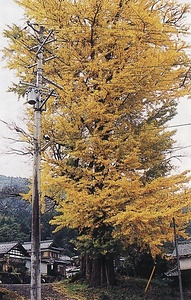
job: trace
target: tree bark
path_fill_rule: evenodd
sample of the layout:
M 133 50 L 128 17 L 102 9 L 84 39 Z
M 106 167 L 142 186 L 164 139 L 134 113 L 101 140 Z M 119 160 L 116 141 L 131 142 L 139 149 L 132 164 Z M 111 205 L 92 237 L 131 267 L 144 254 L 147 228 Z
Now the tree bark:
M 111 254 L 107 256 L 105 260 L 105 266 L 106 274 L 107 286 L 111 286 L 115 284 L 115 279 L 114 264 L 114 258 L 112 254 Z
M 100 257 L 91 258 L 87 255 L 84 257 L 82 257 L 81 265 L 82 271 L 82 273 L 89 284 L 93 287 L 107 286 L 111 286 L 115 284 L 114 260 L 112 254 L 110 254 L 105 256 L 103 255 L 98 256 Z

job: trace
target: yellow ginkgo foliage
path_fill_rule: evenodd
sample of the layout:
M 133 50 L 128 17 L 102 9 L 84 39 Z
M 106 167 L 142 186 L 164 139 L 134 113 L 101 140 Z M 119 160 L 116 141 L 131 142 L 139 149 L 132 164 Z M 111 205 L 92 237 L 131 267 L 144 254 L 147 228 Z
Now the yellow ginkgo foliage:
M 51 82 L 55 82 L 59 97 L 57 101 L 50 100 L 47 104 L 47 110 L 43 114 L 43 134 L 48 136 L 52 142 L 47 150 L 43 153 L 42 174 L 42 194 L 56 200 L 59 213 L 52 222 L 60 228 L 67 226 L 78 230 L 80 251 L 87 257 L 85 266 L 90 282 L 94 285 L 99 285 L 105 282 L 113 284 L 113 255 L 119 251 L 119 244 L 125 246 L 135 243 L 142 247 L 149 246 L 153 254 L 157 253 L 164 242 L 172 238 L 171 219 L 175 216 L 180 234 L 184 235 L 184 230 L 190 219 L 191 193 L 188 186 L 189 180 L 187 173 L 171 175 L 174 139 L 174 132 L 168 130 L 167 123 L 176 114 L 177 99 L 189 93 L 189 84 L 188 78 L 190 61 L 186 53 L 186 45 L 183 39 L 186 28 L 183 23 L 183 18 L 189 7 L 182 5 L 173 0 L 75 0 L 17 0 L 25 9 L 27 18 L 53 30 L 56 38 L 54 43 L 46 46 L 44 52 L 45 62 L 49 55 L 54 55 L 56 59 L 48 60 L 43 67 L 44 74 Z M 16 69 L 22 80 L 34 80 L 34 74 L 25 66 L 34 64 L 36 57 L 27 49 L 35 45 L 35 37 L 15 26 L 4 31 L 10 42 L 4 53 L 8 60 L 8 67 Z

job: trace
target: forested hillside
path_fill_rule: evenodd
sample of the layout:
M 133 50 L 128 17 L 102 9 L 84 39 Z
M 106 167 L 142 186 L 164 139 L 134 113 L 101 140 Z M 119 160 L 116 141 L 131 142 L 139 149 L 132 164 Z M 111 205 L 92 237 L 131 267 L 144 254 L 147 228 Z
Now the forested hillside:
M 28 179 L 19 177 L 8 177 L 0 175 L 0 242 L 15 241 L 30 241 L 31 223 L 31 204 L 29 201 L 23 200 L 21 194 L 23 193 L 27 193 L 29 189 L 29 183 Z M 51 237 L 51 227 L 49 224 L 49 220 L 51 217 L 51 210 L 48 213 L 42 216 L 42 238 L 46 239 L 47 238 Z
M 23 192 L 28 190 L 28 179 L 19 177 L 9 177 L 2 175 L 0 175 L 0 189 L 1 195 L 3 191 L 5 193 L 12 189 L 14 191 L 16 191 Z
M 30 202 L 22 199 L 21 194 L 23 193 L 27 193 L 29 189 L 29 180 L 25 178 L 17 177 L 7 177 L 0 174 L 0 242 L 17 241 L 30 241 L 31 227 L 31 215 L 32 211 Z M 74 237 L 75 233 L 69 230 L 64 229 L 59 232 L 55 234 L 52 232 L 55 227 L 50 225 L 49 222 L 55 214 L 54 203 L 50 200 L 47 199 L 47 207 L 45 211 L 41 216 L 41 234 L 42 240 L 54 238 L 55 242 L 60 246 L 64 247 L 70 252 L 74 252 L 70 239 Z
M 21 193 L 27 192 L 28 188 L 28 180 L 24 178 L 16 177 L 17 178 L 2 176 L 1 174 L 0 179 L 0 241 L 3 242 L 15 240 L 21 240 L 25 241 L 29 239 L 30 235 L 30 209 L 31 211 L 30 203 L 22 200 Z

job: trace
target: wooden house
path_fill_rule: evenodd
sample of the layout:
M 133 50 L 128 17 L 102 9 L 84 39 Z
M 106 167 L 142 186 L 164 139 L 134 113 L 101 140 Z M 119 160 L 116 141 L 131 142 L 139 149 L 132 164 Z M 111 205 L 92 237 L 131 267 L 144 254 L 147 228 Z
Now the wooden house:
M 41 274 L 44 275 L 56 275 L 58 274 L 65 275 L 66 265 L 67 265 L 67 261 L 62 258 L 61 259 L 61 255 L 64 250 L 63 248 L 57 247 L 53 240 L 44 240 L 46 241 L 41 241 L 40 245 L 41 257 Z M 27 242 L 23 243 L 23 246 L 30 255 L 31 255 L 31 242 Z M 28 268 L 29 272 L 31 268 L 31 263 L 29 258 L 27 261 L 26 267 Z
M 184 287 L 185 286 L 190 286 L 191 282 L 191 240 L 186 241 L 178 242 L 178 255 L 180 266 L 181 275 Z M 177 256 L 176 250 L 175 248 L 170 256 L 170 261 L 171 267 L 168 272 L 165 273 L 166 277 L 171 279 L 175 281 L 178 281 L 178 275 Z
M 180 269 L 183 270 L 191 270 L 191 241 L 185 241 L 183 242 L 179 242 L 178 245 L 178 253 L 180 264 Z M 173 260 L 174 258 L 176 261 L 176 249 L 175 248 L 171 255 Z
M 0 243 L 0 267 L 1 271 L 6 272 L 20 272 L 25 269 L 25 265 L 27 258 L 29 258 L 30 257 L 26 249 L 23 247 L 21 243 L 15 242 L 6 242 L 4 243 Z

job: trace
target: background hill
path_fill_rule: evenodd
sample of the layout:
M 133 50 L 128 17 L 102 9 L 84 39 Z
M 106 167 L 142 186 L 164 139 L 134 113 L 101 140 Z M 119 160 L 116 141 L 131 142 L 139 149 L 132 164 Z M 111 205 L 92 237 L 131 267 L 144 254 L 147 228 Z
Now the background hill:
M 31 237 L 31 217 L 32 209 L 30 201 L 23 200 L 20 194 L 27 193 L 29 190 L 29 181 L 27 178 L 15 177 L 9 177 L 0 175 L 0 242 L 19 241 L 30 241 Z M 57 233 L 53 234 L 54 227 L 49 224 L 50 221 L 56 213 L 54 208 L 54 204 L 51 200 L 47 199 L 47 209 L 45 213 L 41 215 L 41 236 L 42 240 L 51 239 L 53 238 L 57 245 L 63 247 L 68 250 L 68 255 L 71 251 L 71 255 L 75 254 L 74 253 L 73 244 L 69 241 L 76 236 L 75 232 L 71 230 L 65 228 Z
M 28 179 L 19 177 L 7 177 L 0 174 L 0 242 L 15 241 L 30 241 L 31 225 L 31 214 L 32 208 L 30 202 L 22 199 L 21 194 L 29 192 L 29 183 Z M 42 239 L 52 238 L 52 228 L 49 223 L 49 222 L 52 217 L 54 212 L 50 209 L 46 214 L 41 216 L 42 228 Z
M 29 185 L 28 179 L 24 178 L 16 177 L 7 177 L 0 174 L 0 242 L 15 241 L 25 241 L 29 240 L 30 236 L 31 209 L 31 206 L 30 202 L 22 200 L 21 193 L 27 193 L 28 189 L 28 183 Z
M 27 178 L 15 177 L 9 177 L 2 175 L 0 175 L 0 192 L 2 193 L 7 191 L 7 192 L 12 189 L 14 191 L 23 191 L 23 192 L 28 190 L 28 180 Z

